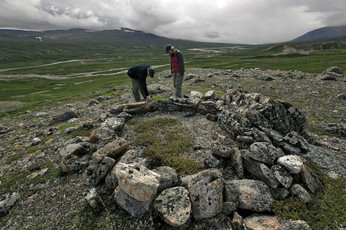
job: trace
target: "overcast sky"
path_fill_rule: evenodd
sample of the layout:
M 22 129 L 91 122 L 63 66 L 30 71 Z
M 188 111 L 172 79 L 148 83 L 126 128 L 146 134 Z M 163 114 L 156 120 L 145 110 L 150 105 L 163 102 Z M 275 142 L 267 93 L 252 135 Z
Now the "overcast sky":
M 171 38 L 213 42 L 240 43 L 256 44 L 287 41 L 295 38 L 314 29 L 326 26 L 346 25 L 346 0 L 0 0 L 0 28 L 10 28 L 32 30 L 45 30 L 81 28 L 101 30 L 108 29 L 118 29 L 122 27 L 126 27 Z

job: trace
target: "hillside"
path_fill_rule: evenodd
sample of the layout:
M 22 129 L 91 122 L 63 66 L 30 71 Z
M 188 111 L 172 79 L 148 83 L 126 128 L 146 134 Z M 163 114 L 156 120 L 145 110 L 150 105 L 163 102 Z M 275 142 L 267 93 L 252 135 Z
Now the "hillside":
M 193 95 L 191 91 L 205 92 L 211 90 L 222 91 L 218 96 L 214 95 L 207 101 L 200 99 L 196 102 L 203 104 L 207 112 L 214 113 L 214 118 L 219 117 L 217 123 L 205 118 L 203 107 L 194 112 L 191 104 L 174 103 L 170 100 L 156 100 L 163 106 L 161 110 L 143 114 L 132 110 L 118 115 L 120 104 L 133 102 L 130 84 L 118 86 L 103 92 L 100 96 L 55 107 L 47 106 L 36 112 L 28 111 L 18 118 L 5 117 L 2 121 L 0 148 L 0 166 L 1 195 L 10 194 L 15 198 L 2 215 L 0 225 L 6 229 L 150 229 L 172 229 L 155 210 L 140 209 L 144 202 L 129 200 L 130 204 L 123 209 L 119 190 L 113 190 L 118 183 L 110 174 L 110 181 L 104 178 L 110 169 L 108 163 L 96 164 L 92 157 L 107 150 L 118 138 L 114 132 L 108 132 L 108 125 L 104 126 L 105 122 L 120 119 L 126 120 L 119 137 L 125 139 L 130 150 L 112 157 L 121 162 L 133 161 L 149 165 L 150 161 L 144 161 L 145 153 L 160 154 L 168 149 L 171 156 L 176 148 L 184 148 L 183 155 L 194 161 L 178 157 L 176 162 L 180 188 L 190 180 L 184 175 L 204 169 L 212 173 L 221 170 L 225 181 L 225 200 L 208 200 L 213 205 L 218 205 L 213 215 L 201 220 L 195 210 L 189 210 L 185 229 L 227 229 L 226 226 L 251 226 L 251 222 L 257 219 L 251 213 L 260 213 L 262 225 L 266 221 L 276 221 L 283 230 L 299 224 L 298 220 L 304 220 L 314 229 L 329 229 L 346 227 L 342 211 L 342 179 L 345 175 L 344 161 L 345 139 L 344 116 L 345 112 L 343 91 L 345 82 L 344 74 L 332 74 L 328 79 L 317 77 L 313 74 L 295 71 L 248 69 L 231 70 L 219 69 L 194 69 L 188 68 L 184 85 L 185 101 Z M 245 196 L 244 206 L 231 202 L 230 183 L 248 182 L 254 172 L 252 166 L 255 162 L 244 157 L 244 169 L 237 158 L 223 155 L 226 151 L 215 154 L 212 146 L 215 141 L 220 142 L 225 149 L 232 148 L 232 154 L 244 154 L 252 142 L 260 143 L 262 139 L 288 152 L 294 152 L 304 159 L 304 167 L 308 166 L 307 161 L 312 161 L 320 167 L 325 174 L 334 179 L 318 176 L 326 185 L 324 194 L 313 194 L 311 186 L 308 194 L 314 201 L 310 206 L 298 201 L 289 203 L 293 197 L 278 202 L 273 211 L 268 205 L 265 194 L 273 201 L 267 188 L 264 194 L 258 193 Z M 149 82 L 149 92 L 159 98 L 168 98 L 173 92 L 169 71 L 158 71 L 156 77 Z M 319 120 L 308 117 L 321 116 L 334 119 L 337 123 L 323 123 L 330 136 L 317 136 L 312 133 L 305 133 L 303 114 L 308 118 L 309 125 Z M 212 191 L 210 197 L 222 197 L 222 189 L 217 190 L 221 181 L 217 173 L 205 184 L 209 189 L 189 189 L 191 196 L 202 191 Z M 215 115 L 215 107 L 223 100 L 223 109 L 231 109 Z M 285 221 L 273 219 L 273 214 L 295 220 Z M 277 191 L 282 195 L 288 196 L 288 190 L 280 186 Z M 83 152 L 68 153 L 73 146 L 78 146 Z M 95 203 L 91 202 L 87 195 L 95 191 Z M 287 135 L 287 128 L 298 131 L 293 136 Z M 263 120 L 266 112 L 273 118 Z M 256 156 L 257 161 L 271 158 Z M 294 216 L 285 216 L 290 208 Z M 190 167 L 195 160 L 200 167 Z M 103 177 L 95 182 L 93 175 Z M 298 183 L 300 179 L 294 176 L 294 183 Z M 194 92 L 195 96 L 208 94 Z M 274 126 L 272 131 L 263 127 Z M 114 160 L 104 157 L 110 162 L 114 165 Z M 247 191 L 255 190 L 244 185 Z M 311 150 L 306 154 L 307 144 Z M 173 138 L 174 142 L 162 137 Z M 284 126 L 291 123 L 298 126 Z M 293 109 L 291 103 L 300 110 Z M 284 138 L 274 128 L 284 134 Z M 260 182 L 260 187 L 268 188 Z M 200 208 L 204 212 L 210 209 Z M 177 135 L 169 135 L 172 131 Z M 289 113 L 285 112 L 287 105 Z M 255 92 L 249 94 L 244 91 Z M 199 200 L 190 198 L 194 202 Z M 269 100 L 266 96 L 274 98 Z
M 334 26 L 332 27 L 325 27 L 314 30 L 307 33 L 291 41 L 294 42 L 308 42 L 320 40 L 326 40 L 346 38 L 346 26 Z

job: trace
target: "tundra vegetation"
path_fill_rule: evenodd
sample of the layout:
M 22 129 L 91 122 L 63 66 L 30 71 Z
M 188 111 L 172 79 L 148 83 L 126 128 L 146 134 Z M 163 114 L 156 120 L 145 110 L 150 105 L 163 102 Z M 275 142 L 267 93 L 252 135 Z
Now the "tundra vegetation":
M 122 45 L 124 41 L 104 44 L 97 41 L 81 42 L 77 40 L 69 40 L 65 42 L 51 40 L 42 42 L 34 41 L 20 41 L 16 43 L 2 37 L 0 41 L 6 47 L 0 57 L 0 125 L 6 125 L 12 119 L 21 119 L 27 111 L 39 112 L 43 108 L 54 108 L 60 105 L 93 99 L 98 96 L 109 96 L 121 98 L 130 82 L 126 72 L 129 67 L 138 63 L 147 63 L 155 67 L 157 73 L 169 71 L 168 58 L 164 53 L 164 46 L 167 41 L 138 43 Z M 337 66 L 346 72 L 346 42 L 342 41 L 261 45 L 257 46 L 201 43 L 180 41 L 168 41 L 175 44 L 184 54 L 187 71 L 194 68 L 232 70 L 256 68 L 263 70 L 269 69 L 286 71 L 295 70 L 312 73 L 317 75 L 332 66 Z M 159 118 L 140 123 L 135 119 L 128 123 L 137 133 L 135 145 L 144 148 L 144 155 L 151 156 L 148 160 L 150 166 L 154 168 L 162 164 L 175 168 L 180 175 L 192 174 L 200 170 L 200 166 L 193 159 L 181 157 L 178 153 L 192 147 L 194 140 L 188 136 L 178 120 L 167 118 Z M 253 93 L 260 93 L 277 100 L 290 102 L 305 114 L 309 122 L 308 131 L 320 135 L 336 136 L 326 132 L 323 128 L 325 122 L 332 122 L 345 115 L 345 102 L 341 101 L 337 104 L 331 104 L 327 98 L 335 92 L 328 87 L 320 88 L 316 94 L 305 94 L 304 89 L 311 86 L 300 85 L 299 79 L 286 79 L 290 82 L 283 91 L 274 90 L 283 86 L 274 81 L 270 81 L 260 84 L 254 79 L 246 79 L 233 82 L 233 88 L 238 88 Z M 274 209 L 275 214 L 284 218 L 305 220 L 313 229 L 336 229 L 335 225 L 345 227 L 345 182 L 343 178 L 333 179 L 326 177 L 317 166 L 310 165 L 325 186 L 325 192 L 313 196 L 314 204 L 309 206 L 298 202 L 294 197 L 283 201 L 276 201 Z M 19 191 L 20 197 L 29 197 L 36 192 L 28 186 L 48 181 L 52 182 L 60 176 L 55 162 L 33 163 L 27 171 L 20 167 L 8 174 L 1 176 L 0 195 L 13 191 Z M 125 229 L 127 225 L 126 213 L 122 211 L 115 217 L 108 211 L 96 216 L 89 207 L 83 207 L 77 212 L 66 214 L 72 218 L 80 220 L 76 228 L 83 229 L 107 229 L 113 220 Z M 49 144 L 44 147 L 27 147 L 1 140 L 0 146 L 12 145 L 12 156 L 6 159 L 6 164 L 11 165 L 26 154 L 55 148 Z M 196 90 L 204 93 L 209 90 L 213 83 L 211 79 L 200 84 L 184 85 L 184 92 Z M 65 130 L 73 125 L 60 126 L 61 135 L 74 136 L 89 136 L 90 130 L 79 128 L 70 134 L 64 134 Z M 28 177 L 33 170 L 49 168 L 46 176 L 32 179 Z M 22 204 L 18 204 L 11 214 L 0 219 L 1 225 L 13 217 Z M 295 52 L 286 52 L 287 46 L 293 47 Z M 155 83 L 155 79 L 148 79 L 149 85 Z M 168 86 L 172 80 L 168 78 L 164 80 Z M 169 99 L 155 96 L 154 100 Z M 330 107 L 341 108 L 331 112 Z M 221 90 L 217 89 L 216 94 L 221 95 Z

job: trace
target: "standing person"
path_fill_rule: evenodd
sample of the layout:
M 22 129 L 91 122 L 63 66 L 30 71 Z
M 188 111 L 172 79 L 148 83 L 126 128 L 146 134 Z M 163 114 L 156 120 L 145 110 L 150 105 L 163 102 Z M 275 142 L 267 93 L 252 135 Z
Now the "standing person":
M 147 102 L 151 102 L 152 100 L 148 92 L 147 88 L 146 79 L 149 75 L 152 79 L 154 76 L 155 70 L 150 66 L 146 64 L 139 64 L 130 68 L 127 73 L 130 78 L 131 78 L 132 82 L 132 91 L 136 102 L 140 102 L 140 92 L 144 98 L 145 98 Z
M 173 83 L 175 90 L 176 88 L 175 95 L 175 96 L 181 98 L 182 96 L 182 85 L 184 78 L 184 72 L 185 72 L 183 56 L 181 52 L 174 47 L 174 46 L 170 44 L 166 44 L 166 55 L 167 53 L 170 55 L 171 67 L 171 71 L 173 78 Z

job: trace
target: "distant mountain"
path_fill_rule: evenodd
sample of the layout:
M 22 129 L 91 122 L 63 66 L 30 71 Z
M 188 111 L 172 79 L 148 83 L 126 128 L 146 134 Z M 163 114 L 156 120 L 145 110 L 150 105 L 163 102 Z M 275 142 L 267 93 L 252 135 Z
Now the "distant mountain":
M 291 41 L 294 42 L 305 42 L 321 40 L 328 40 L 335 39 L 346 38 L 346 26 L 335 26 L 331 27 L 325 27 L 311 31 Z

